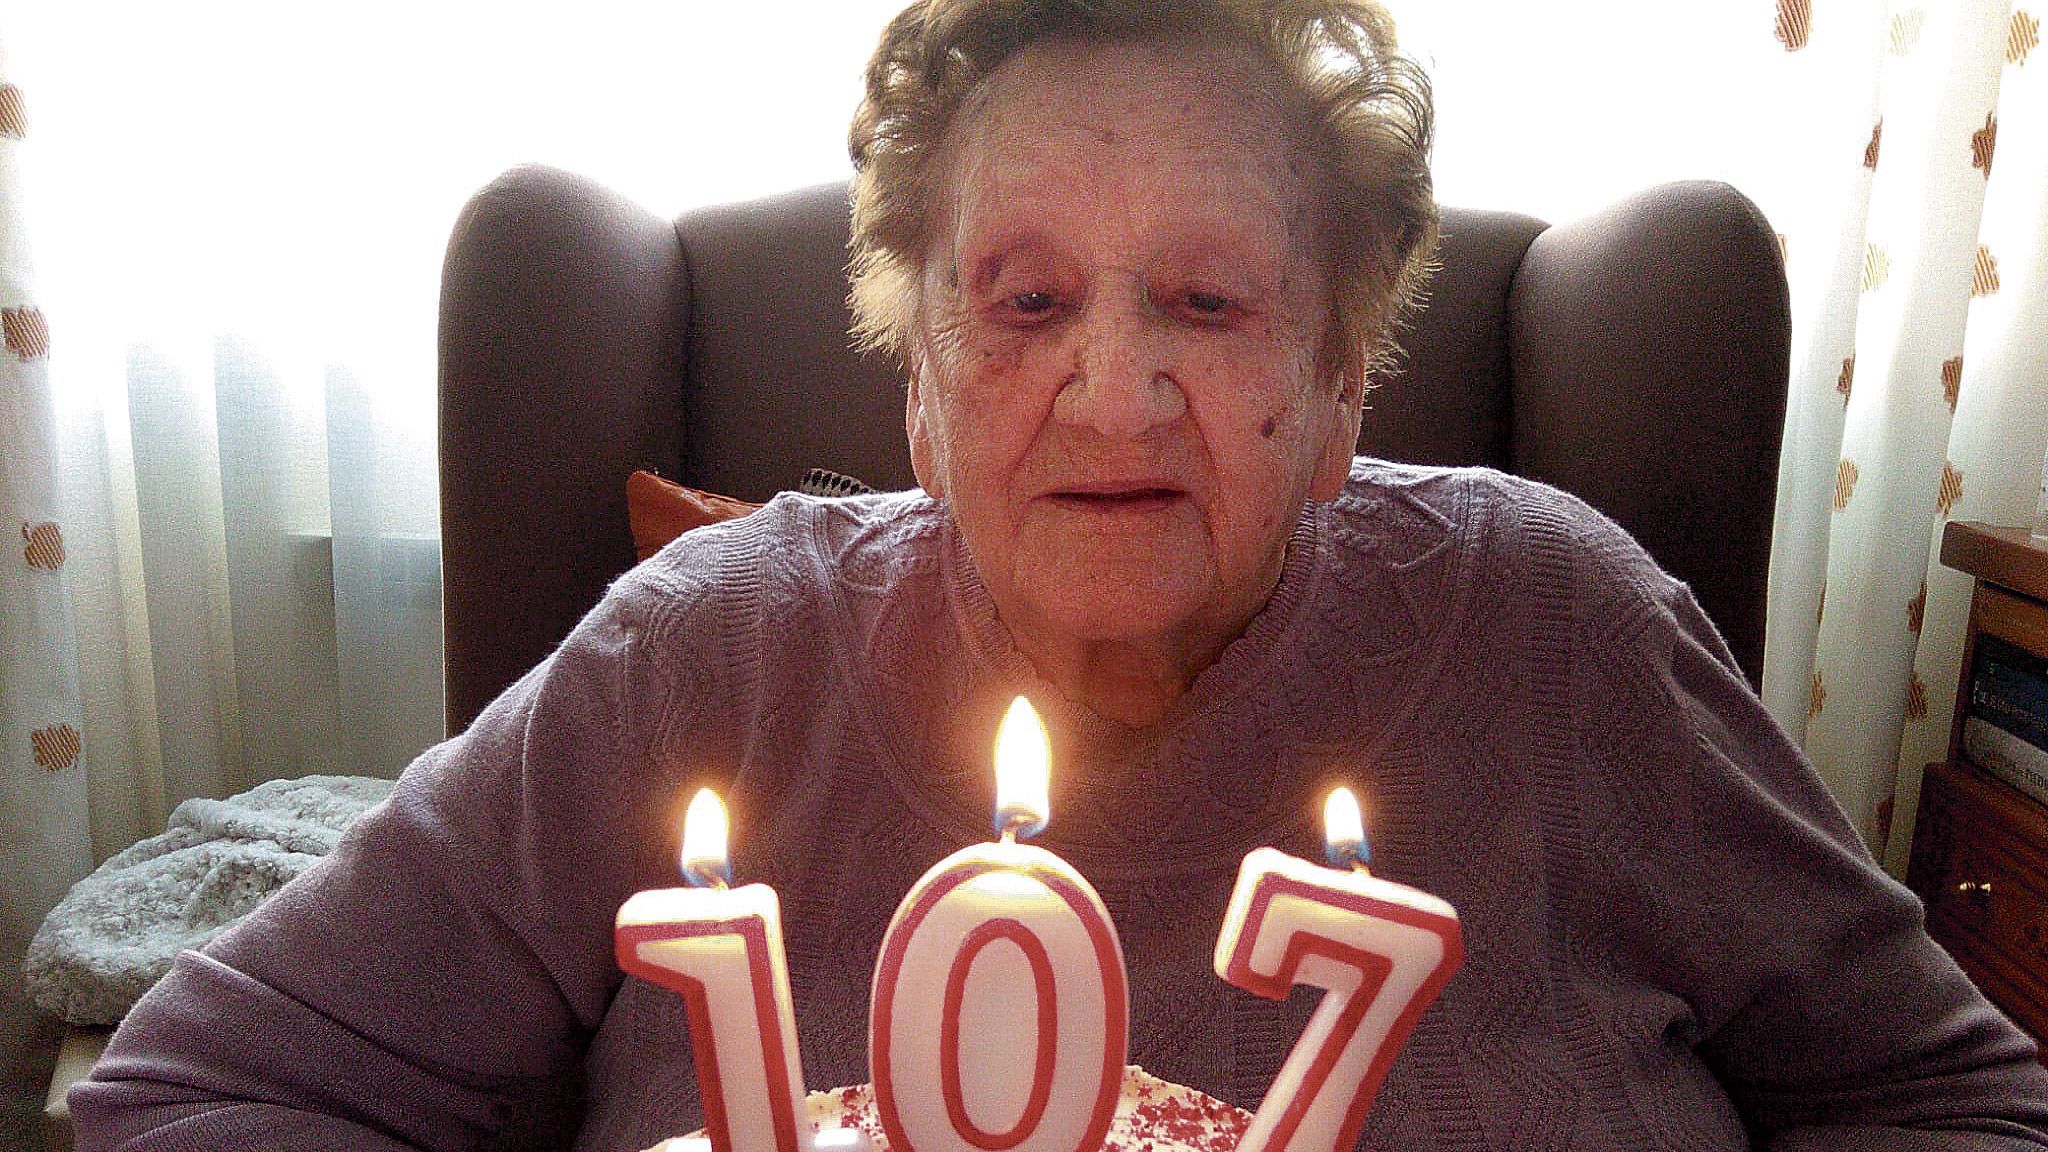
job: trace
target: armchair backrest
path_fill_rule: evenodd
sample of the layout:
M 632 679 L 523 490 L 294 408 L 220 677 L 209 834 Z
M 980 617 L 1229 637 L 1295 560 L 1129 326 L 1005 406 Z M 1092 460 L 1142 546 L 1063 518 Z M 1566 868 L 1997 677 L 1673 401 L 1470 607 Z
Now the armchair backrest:
M 848 215 L 843 184 L 661 219 L 587 180 L 531 166 L 511 171 L 475 195 L 457 223 L 444 266 L 439 337 L 440 436 L 447 728 L 459 732 L 489 700 L 547 654 L 633 560 L 623 482 L 637 468 L 754 501 L 790 486 L 810 467 L 827 467 L 887 488 L 914 486 L 903 429 L 903 386 L 894 364 L 849 352 L 843 269 Z M 1754 683 L 1761 670 L 1766 571 L 1789 367 L 1789 302 L 1773 233 L 1752 204 L 1725 184 L 1688 183 L 1660 186 L 1583 220 L 1556 226 L 1511 213 L 1445 209 L 1439 270 L 1397 365 L 1370 395 L 1359 452 L 1416 463 L 1484 464 L 1554 484 L 1582 497 L 1631 531 L 1668 570 L 1691 585 Z

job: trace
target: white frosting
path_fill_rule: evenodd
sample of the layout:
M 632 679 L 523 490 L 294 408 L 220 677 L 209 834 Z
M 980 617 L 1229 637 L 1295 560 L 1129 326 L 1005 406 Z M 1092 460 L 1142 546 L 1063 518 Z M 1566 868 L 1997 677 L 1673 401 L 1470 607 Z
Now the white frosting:
M 1249 1113 L 1196 1090 L 1158 1079 L 1134 1065 L 1126 1067 L 1119 1100 L 1103 1152 L 1233 1152 L 1251 1118 Z M 872 1152 L 891 1152 L 878 1120 L 870 1084 L 809 1093 L 805 1106 L 818 1152 L 858 1152 L 861 1143 L 850 1136 L 857 1132 Z M 700 1132 L 662 1142 L 648 1152 L 709 1152 L 709 1141 Z

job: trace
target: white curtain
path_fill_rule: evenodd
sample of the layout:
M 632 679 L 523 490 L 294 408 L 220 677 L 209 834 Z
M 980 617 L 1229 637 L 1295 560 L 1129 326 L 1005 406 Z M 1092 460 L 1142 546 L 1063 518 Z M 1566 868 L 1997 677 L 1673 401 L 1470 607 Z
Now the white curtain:
M 0 960 L 16 964 L 43 915 L 93 859 L 79 830 L 88 816 L 80 731 L 84 728 L 73 596 L 73 527 L 64 514 L 58 486 L 58 443 L 48 371 L 53 332 L 32 268 L 19 183 L 30 126 L 27 110 L 33 98 L 0 57 L 0 887 Z M 51 1029 L 15 997 L 0 998 L 0 1072 L 9 1086 L 32 1077 L 33 1053 Z M 11 1093 L 0 1121 L 0 1143 L 32 1131 L 26 1110 Z M 0 988 L 19 983 L 0 974 Z M 63 339 L 61 320 L 54 338 Z
M 52 323 L 47 361 L 0 360 L 0 372 L 44 373 L 33 412 L 0 429 L 0 534 L 59 524 L 66 562 L 0 577 L 0 628 L 73 603 L 77 656 L 46 693 L 81 739 L 76 762 L 53 773 L 10 743 L 0 753 L 0 965 L 16 970 L 23 934 L 92 862 L 157 829 L 178 800 L 312 771 L 389 775 L 440 729 L 432 342 L 440 251 L 463 199 L 507 166 L 535 159 L 596 177 L 660 213 L 845 177 L 844 134 L 866 52 L 898 0 L 819 0 L 777 10 L 676 0 L 596 0 L 570 7 L 517 3 L 0 0 L 0 28 L 33 122 L 23 201 L 0 209 L 0 307 L 36 303 Z M 2041 329 L 2041 153 L 2040 56 L 1973 73 L 1943 116 L 1982 118 L 1988 91 L 2001 121 L 1996 169 L 1964 227 L 1998 239 L 2000 287 L 1950 324 L 1963 358 L 1953 429 L 1941 399 L 1942 446 L 1905 452 L 1854 448 L 1898 406 L 1874 308 L 1854 287 L 1891 177 L 1937 161 L 1932 128 L 1914 128 L 1891 28 L 1942 60 L 2024 14 L 1988 0 L 1928 0 L 1895 13 L 1880 0 L 1732 0 L 1651 6 L 1635 0 L 1394 0 L 1406 38 L 1435 72 L 1440 112 L 1437 182 L 1444 201 L 1565 219 L 1667 178 L 1723 178 L 1751 193 L 1788 238 L 1798 342 L 1766 690 L 1782 722 L 1805 727 L 1821 581 L 1831 580 L 1830 619 L 1849 638 L 1859 595 L 1878 602 L 1920 581 L 1934 528 L 1925 460 L 1943 457 L 1965 476 L 1949 514 L 2016 520 L 2039 485 L 2044 369 L 2020 334 Z M 1853 447 L 1862 470 L 1856 509 L 1900 538 L 1882 561 L 1830 543 L 1837 465 Z M 1866 827 L 1898 756 L 1898 725 L 1853 759 L 1827 752 L 1823 767 Z M 1915 646 L 1890 641 L 1865 693 L 1823 656 L 1831 710 L 1860 694 L 1903 717 Z M 15 687 L 47 639 L 0 632 L 9 742 L 15 740 Z M 1918 644 L 1930 718 L 1940 714 L 1955 654 Z M 34 1062 L 8 1068 L 9 1137 L 27 1133 Z M 1931 572 L 1924 638 L 1960 630 L 1941 573 Z M 1917 281 L 1933 243 L 1893 244 L 1893 274 Z M 1846 414 L 1835 384 L 1847 339 L 1863 364 Z M 1878 114 L 1888 121 L 1876 186 L 1860 161 Z M 0 978 L 0 1021 L 26 1021 L 15 981 Z M 34 282 L 14 272 L 25 225 L 41 260 Z M 1947 195 L 1902 188 L 1896 202 L 1948 205 Z M 0 98 L 0 177 L 15 162 Z M 1849 570 L 1883 571 L 1862 592 Z
M 1780 0 L 1774 30 L 1783 50 L 1774 66 L 1804 97 L 1786 110 L 1803 159 L 1785 172 L 1806 194 L 1788 196 L 1773 217 L 1783 233 L 1795 299 L 1795 361 L 1774 565 L 1766 693 L 1781 721 L 1794 730 L 1872 847 L 1903 875 L 1916 809 L 1920 768 L 1946 756 L 1970 580 L 1938 564 L 1941 529 L 1950 518 L 2023 525 L 2031 518 L 2048 440 L 2048 295 L 2048 63 L 2037 51 L 2041 20 L 2026 1 L 1970 0 L 1885 5 L 1867 0 Z

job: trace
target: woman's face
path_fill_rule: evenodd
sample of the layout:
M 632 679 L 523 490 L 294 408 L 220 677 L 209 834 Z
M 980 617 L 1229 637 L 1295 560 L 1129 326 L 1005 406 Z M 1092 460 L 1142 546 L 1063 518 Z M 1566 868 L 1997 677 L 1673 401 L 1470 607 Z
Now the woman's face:
M 1313 182 L 1247 66 L 1221 54 L 1120 44 L 1038 46 L 1005 63 L 948 133 L 943 208 L 926 261 L 908 414 L 913 463 L 926 491 L 949 502 L 985 582 L 1012 630 L 1041 643 L 1123 641 L 1218 649 L 1245 626 L 1273 589 L 1303 499 L 1333 497 L 1343 485 L 1357 432 L 1359 390 L 1317 362 L 1330 308 L 1310 204 Z

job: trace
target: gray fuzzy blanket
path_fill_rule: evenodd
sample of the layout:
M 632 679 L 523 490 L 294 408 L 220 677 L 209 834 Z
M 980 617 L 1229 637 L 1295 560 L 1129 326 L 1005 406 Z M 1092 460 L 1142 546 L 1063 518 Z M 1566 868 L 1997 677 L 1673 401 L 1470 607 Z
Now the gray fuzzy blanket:
M 23 965 L 28 988 L 38 1006 L 74 1024 L 115 1024 L 169 968 L 179 951 L 201 946 L 333 849 L 347 825 L 390 793 L 393 781 L 360 777 L 312 776 L 268 782 L 228 800 L 190 799 L 177 806 L 163 834 L 139 842 L 111 858 L 75 887 L 48 915 L 29 948 Z

